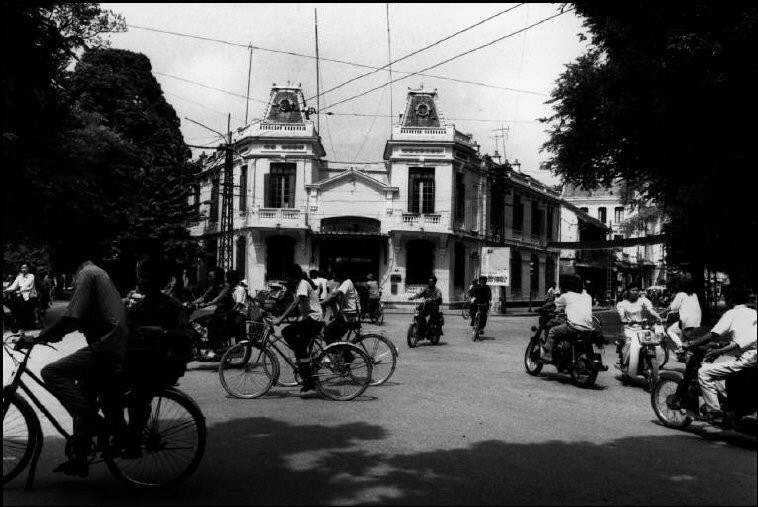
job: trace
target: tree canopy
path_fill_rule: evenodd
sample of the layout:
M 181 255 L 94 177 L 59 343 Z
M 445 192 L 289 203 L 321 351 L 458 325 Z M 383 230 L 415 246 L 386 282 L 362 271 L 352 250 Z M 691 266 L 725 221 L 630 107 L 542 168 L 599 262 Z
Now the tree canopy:
M 752 194 L 752 140 L 755 131 L 744 120 L 756 117 L 755 85 L 758 74 L 758 62 L 753 55 L 758 43 L 758 8 L 744 4 L 699 1 L 667 3 L 647 2 L 612 4 L 579 1 L 573 4 L 583 19 L 592 44 L 588 52 L 566 67 L 551 95 L 554 114 L 548 118 L 550 139 L 542 148 L 551 153 L 553 170 L 566 180 L 589 189 L 609 185 L 619 177 L 644 200 L 649 199 L 665 213 L 668 248 L 667 263 L 683 265 L 695 276 L 702 276 L 703 266 L 728 272 L 732 278 L 756 284 L 756 271 L 751 242 L 758 232 Z
M 23 43 L 20 54 L 4 64 L 3 97 L 3 154 L 9 163 L 4 165 L 5 211 L 3 221 L 5 250 L 31 245 L 49 251 L 55 270 L 72 270 L 84 251 L 99 250 L 109 262 L 108 268 L 122 285 L 131 283 L 136 258 L 145 253 L 159 251 L 182 263 L 198 255 L 198 243 L 190 238 L 186 227 L 194 212 L 187 202 L 190 185 L 199 169 L 181 136 L 179 118 L 166 101 L 146 56 L 123 50 L 108 49 L 99 34 L 124 29 L 123 19 L 93 4 L 52 4 L 38 8 L 12 4 L 7 7 Z M 24 56 L 39 65 L 27 74 Z

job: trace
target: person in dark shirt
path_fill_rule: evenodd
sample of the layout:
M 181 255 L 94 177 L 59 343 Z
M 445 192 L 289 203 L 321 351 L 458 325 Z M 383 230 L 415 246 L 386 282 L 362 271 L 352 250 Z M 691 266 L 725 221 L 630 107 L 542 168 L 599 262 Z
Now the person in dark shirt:
M 131 340 L 138 340 L 151 332 L 173 333 L 172 341 L 180 354 L 184 352 L 188 361 L 191 354 L 190 345 L 193 339 L 193 330 L 179 300 L 161 291 L 169 275 L 168 264 L 160 256 L 147 256 L 138 263 L 136 272 L 139 291 L 144 297 L 127 310 L 127 322 Z M 123 458 L 135 458 L 140 456 L 139 436 L 150 413 L 151 389 L 155 380 L 162 377 L 165 373 L 161 371 L 145 371 L 145 369 L 164 367 L 153 350 L 146 361 L 142 360 L 137 364 L 128 363 L 134 371 L 128 372 L 130 385 L 136 387 L 129 400 L 130 425 L 127 427 L 121 410 L 111 422 L 116 435 L 124 438 L 115 444 L 120 451 Z
M 69 461 L 61 464 L 55 470 L 71 475 L 88 476 L 88 456 L 93 436 L 103 429 L 98 413 L 97 397 L 107 417 L 117 410 L 118 391 L 121 385 L 128 341 L 128 333 L 125 308 L 118 291 L 107 273 L 91 261 L 86 261 L 77 269 L 72 297 L 61 319 L 49 328 L 43 330 L 35 341 L 42 342 L 56 342 L 61 340 L 64 336 L 77 330 L 83 333 L 87 341 L 87 346 L 68 356 L 49 364 L 42 369 L 41 374 L 50 392 L 56 396 L 73 418 L 72 450 Z
M 477 312 L 481 312 L 479 327 L 479 331 L 482 333 L 486 325 L 489 308 L 492 297 L 491 289 L 487 284 L 487 276 L 481 276 L 478 281 L 478 283 L 472 290 L 472 301 L 470 309 L 471 325 L 473 328 Z
M 218 359 L 218 354 L 214 351 L 222 346 L 222 339 L 227 327 L 227 318 L 234 308 L 235 304 L 232 293 L 232 288 L 229 284 L 224 282 L 225 278 L 225 271 L 221 268 L 215 268 L 209 271 L 209 286 L 205 293 L 199 298 L 194 301 L 201 308 L 215 305 L 215 309 L 212 316 L 208 322 L 208 337 L 210 350 L 206 352 L 205 359 L 212 361 Z
M 439 308 L 442 303 L 442 292 L 436 287 L 437 279 L 434 275 L 428 279 L 428 285 L 423 290 L 409 298 L 411 300 L 419 298 L 424 298 L 424 307 L 418 319 L 419 323 L 418 333 L 420 337 L 425 337 L 428 322 L 426 317 L 429 316 L 429 320 L 439 318 Z

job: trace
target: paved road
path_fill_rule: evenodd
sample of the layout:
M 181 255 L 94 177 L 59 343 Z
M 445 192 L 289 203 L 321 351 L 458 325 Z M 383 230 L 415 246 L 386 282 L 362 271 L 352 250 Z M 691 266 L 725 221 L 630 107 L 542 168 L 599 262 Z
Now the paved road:
M 36 504 L 41 505 L 77 504 L 106 505 L 143 503 L 160 504 L 314 505 L 377 504 L 404 505 L 505 504 L 691 504 L 756 505 L 756 445 L 753 439 L 733 438 L 695 423 L 689 432 L 674 431 L 658 425 L 643 388 L 622 386 L 612 369 L 600 375 L 596 389 L 581 391 L 548 366 L 539 378 L 525 375 L 522 360 L 530 325 L 537 319 L 522 317 L 491 318 L 484 342 L 471 343 L 461 316 L 448 311 L 445 337 L 438 347 L 424 344 L 409 350 L 403 333 L 411 315 L 390 315 L 383 328 L 402 351 L 397 371 L 387 385 L 368 389 L 365 396 L 351 402 L 329 402 L 313 394 L 300 395 L 297 389 L 274 388 L 268 397 L 255 400 L 228 399 L 213 370 L 199 364 L 182 379 L 181 388 L 193 396 L 206 414 L 209 434 L 205 459 L 191 480 L 172 490 L 151 494 L 124 489 L 101 465 L 94 468 L 89 479 L 66 478 L 52 473 L 63 446 L 46 425 L 47 439 L 34 491 L 25 491 L 19 478 L 3 488 L 4 505 Z M 81 337 L 68 337 L 64 349 L 71 350 L 81 344 Z M 53 357 L 41 349 L 36 368 Z M 608 348 L 604 361 L 613 364 L 613 350 Z

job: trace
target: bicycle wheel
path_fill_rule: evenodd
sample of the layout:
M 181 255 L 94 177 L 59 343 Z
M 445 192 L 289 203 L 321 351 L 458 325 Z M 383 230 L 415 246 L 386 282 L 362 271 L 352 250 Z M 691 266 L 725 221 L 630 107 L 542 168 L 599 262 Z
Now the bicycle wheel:
M 326 398 L 337 401 L 346 401 L 351 400 L 362 394 L 370 384 L 372 376 L 372 366 L 370 357 L 358 347 L 347 343 L 335 343 L 325 348 L 317 358 L 314 365 L 314 373 L 317 390 Z
M 187 478 L 196 470 L 204 453 L 207 433 L 205 418 L 196 403 L 189 396 L 178 390 L 171 388 L 161 390 L 155 394 L 150 402 L 150 411 L 142 430 L 140 446 L 141 457 L 125 459 L 117 455 L 105 454 L 103 458 L 111 473 L 119 479 L 131 486 L 142 488 L 158 488 L 177 483 Z
M 372 375 L 370 385 L 377 386 L 386 382 L 394 372 L 396 367 L 397 357 L 394 345 L 385 336 L 378 334 L 367 334 L 359 337 L 352 342 L 367 354 L 371 360 L 372 366 Z
M 38 438 L 42 438 L 39 420 L 28 402 L 15 393 L 10 394 L 6 397 L 4 392 L 3 399 L 3 484 L 7 483 L 19 474 L 28 464 L 33 455 Z
M 269 349 L 262 348 L 260 345 L 248 342 L 244 342 L 230 347 L 222 357 L 219 367 L 219 378 L 222 385 L 229 394 L 237 398 L 244 398 L 249 399 L 258 397 L 268 392 L 275 382 L 280 368 L 277 359 Z M 246 357 L 247 361 L 240 361 Z

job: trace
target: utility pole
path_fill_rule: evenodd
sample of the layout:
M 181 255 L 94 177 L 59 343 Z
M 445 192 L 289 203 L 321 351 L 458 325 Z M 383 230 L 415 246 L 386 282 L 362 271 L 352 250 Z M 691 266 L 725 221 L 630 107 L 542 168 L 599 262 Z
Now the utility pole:
M 316 58 L 316 83 L 317 93 L 316 97 L 317 103 L 317 130 L 320 134 L 320 118 L 321 114 L 320 107 L 320 81 L 319 58 L 318 33 L 317 10 L 318 9 L 314 9 L 315 40 Z
M 219 135 L 220 137 L 225 138 L 225 145 L 221 148 L 225 153 L 224 176 L 223 188 L 221 192 L 222 202 L 221 209 L 222 207 L 221 223 L 219 233 L 219 244 L 217 256 L 219 266 L 226 270 L 231 269 L 233 261 L 233 216 L 232 212 L 233 204 L 233 156 L 234 152 L 232 142 L 232 136 L 230 127 L 231 115 L 228 114 L 227 136 L 198 122 L 185 117 L 185 119 Z
M 234 186 L 233 177 L 233 155 L 232 136 L 230 128 L 230 115 L 229 113 L 227 130 L 228 134 L 228 139 L 225 148 L 224 180 L 222 198 L 222 211 L 220 228 L 219 255 L 219 266 L 225 270 L 229 270 L 233 268 L 233 190 Z

